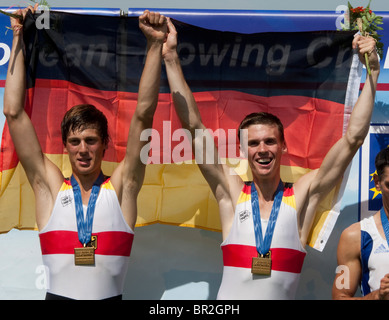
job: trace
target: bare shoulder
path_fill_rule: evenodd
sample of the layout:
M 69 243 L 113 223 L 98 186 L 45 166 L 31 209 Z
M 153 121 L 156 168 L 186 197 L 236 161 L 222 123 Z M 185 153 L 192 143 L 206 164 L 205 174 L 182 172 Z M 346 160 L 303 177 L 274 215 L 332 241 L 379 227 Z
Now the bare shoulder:
M 354 242 L 360 243 L 361 237 L 361 229 L 360 222 L 356 222 L 345 229 L 342 233 L 340 239 L 340 241 L 342 241 L 348 244 L 349 244 L 356 243 Z
M 361 242 L 361 230 L 360 223 L 358 222 L 351 225 L 344 230 L 341 235 L 339 240 L 338 249 L 338 259 L 340 255 L 347 259 L 354 258 L 359 258 L 360 254 Z

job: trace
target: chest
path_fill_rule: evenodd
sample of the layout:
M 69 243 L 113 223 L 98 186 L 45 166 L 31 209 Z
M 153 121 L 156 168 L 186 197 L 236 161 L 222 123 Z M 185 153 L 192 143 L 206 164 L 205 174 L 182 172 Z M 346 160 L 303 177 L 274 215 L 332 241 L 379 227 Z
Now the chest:
M 101 188 L 95 203 L 92 228 L 92 232 L 100 232 L 110 230 L 129 231 L 129 226 L 125 223 L 121 208 L 115 192 L 115 190 L 104 184 Z M 64 185 L 58 193 L 50 219 L 46 229 L 41 231 L 60 230 L 77 231 L 77 224 L 75 200 L 73 190 L 71 187 Z M 82 202 L 87 210 L 88 200 L 89 199 L 85 193 L 86 203 Z

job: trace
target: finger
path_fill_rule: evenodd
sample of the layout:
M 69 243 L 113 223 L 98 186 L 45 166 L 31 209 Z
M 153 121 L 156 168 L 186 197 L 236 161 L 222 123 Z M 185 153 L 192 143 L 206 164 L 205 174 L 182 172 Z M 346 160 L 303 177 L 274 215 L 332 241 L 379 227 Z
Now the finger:
M 176 29 L 170 18 L 168 16 L 167 21 L 167 25 L 169 33 L 175 34 L 176 33 L 177 33 Z
M 361 44 L 370 44 L 375 43 L 375 39 L 371 37 L 361 37 L 360 39 L 359 37 L 358 43 Z
M 29 6 L 24 9 L 23 9 L 22 13 L 23 19 L 23 21 L 26 15 L 27 15 L 28 11 L 31 11 L 33 14 L 35 11 L 35 10 L 31 5 Z
M 358 47 L 358 41 L 360 41 L 361 35 L 357 34 L 356 35 L 355 33 L 354 38 L 352 42 L 352 48 L 355 49 Z
M 156 25 L 160 25 L 161 23 L 161 18 L 163 21 L 163 17 L 159 12 L 155 12 L 154 15 L 153 20 L 153 24 Z
M 360 53 L 372 53 L 376 46 L 376 43 L 374 39 L 372 38 L 365 38 L 359 41 L 358 42 L 358 46 Z
M 145 22 L 149 14 L 149 10 L 145 10 L 141 16 L 139 16 L 139 22 L 140 20 L 143 24 Z
M 155 12 L 150 12 L 148 18 L 148 22 L 151 24 L 155 24 L 156 14 Z
M 374 51 L 376 46 L 375 47 L 375 43 L 371 45 L 367 45 L 359 46 L 359 51 L 361 54 L 365 54 L 366 53 L 370 54 Z
M 161 25 L 163 25 L 166 21 L 166 17 L 164 15 L 160 15 L 159 18 L 158 24 Z

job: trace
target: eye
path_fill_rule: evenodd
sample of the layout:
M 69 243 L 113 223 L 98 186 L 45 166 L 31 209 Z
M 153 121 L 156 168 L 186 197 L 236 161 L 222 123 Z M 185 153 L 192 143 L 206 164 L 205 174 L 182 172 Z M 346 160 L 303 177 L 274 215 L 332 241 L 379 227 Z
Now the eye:
M 70 138 L 69 140 L 68 138 L 68 143 L 73 146 L 76 146 L 80 144 L 80 140 L 75 138 Z
M 249 147 L 253 147 L 258 146 L 258 141 L 254 140 L 250 140 L 249 142 L 248 140 L 248 145 Z
M 265 140 L 265 143 L 268 145 L 272 145 L 277 144 L 277 140 L 274 138 L 269 138 Z
M 92 145 L 97 143 L 98 141 L 98 139 L 96 138 L 92 138 L 92 137 L 90 138 L 86 138 L 85 141 L 87 144 Z

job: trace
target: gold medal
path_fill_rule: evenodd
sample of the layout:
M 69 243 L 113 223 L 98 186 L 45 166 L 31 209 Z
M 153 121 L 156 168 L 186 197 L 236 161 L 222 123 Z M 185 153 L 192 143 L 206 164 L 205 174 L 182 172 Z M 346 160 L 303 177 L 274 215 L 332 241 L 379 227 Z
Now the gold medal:
M 81 248 L 75 248 L 74 251 L 75 261 L 75 265 L 94 265 L 95 263 L 95 255 L 94 251 L 95 251 L 93 247 L 83 247 Z
M 93 236 L 92 235 L 91 240 L 88 244 L 81 248 L 74 248 L 75 265 L 94 265 L 95 263 L 95 251 L 97 248 L 97 236 Z
M 251 270 L 252 274 L 263 275 L 270 275 L 271 273 L 271 251 L 264 255 L 258 253 L 258 257 L 253 257 L 252 260 L 252 266 Z

